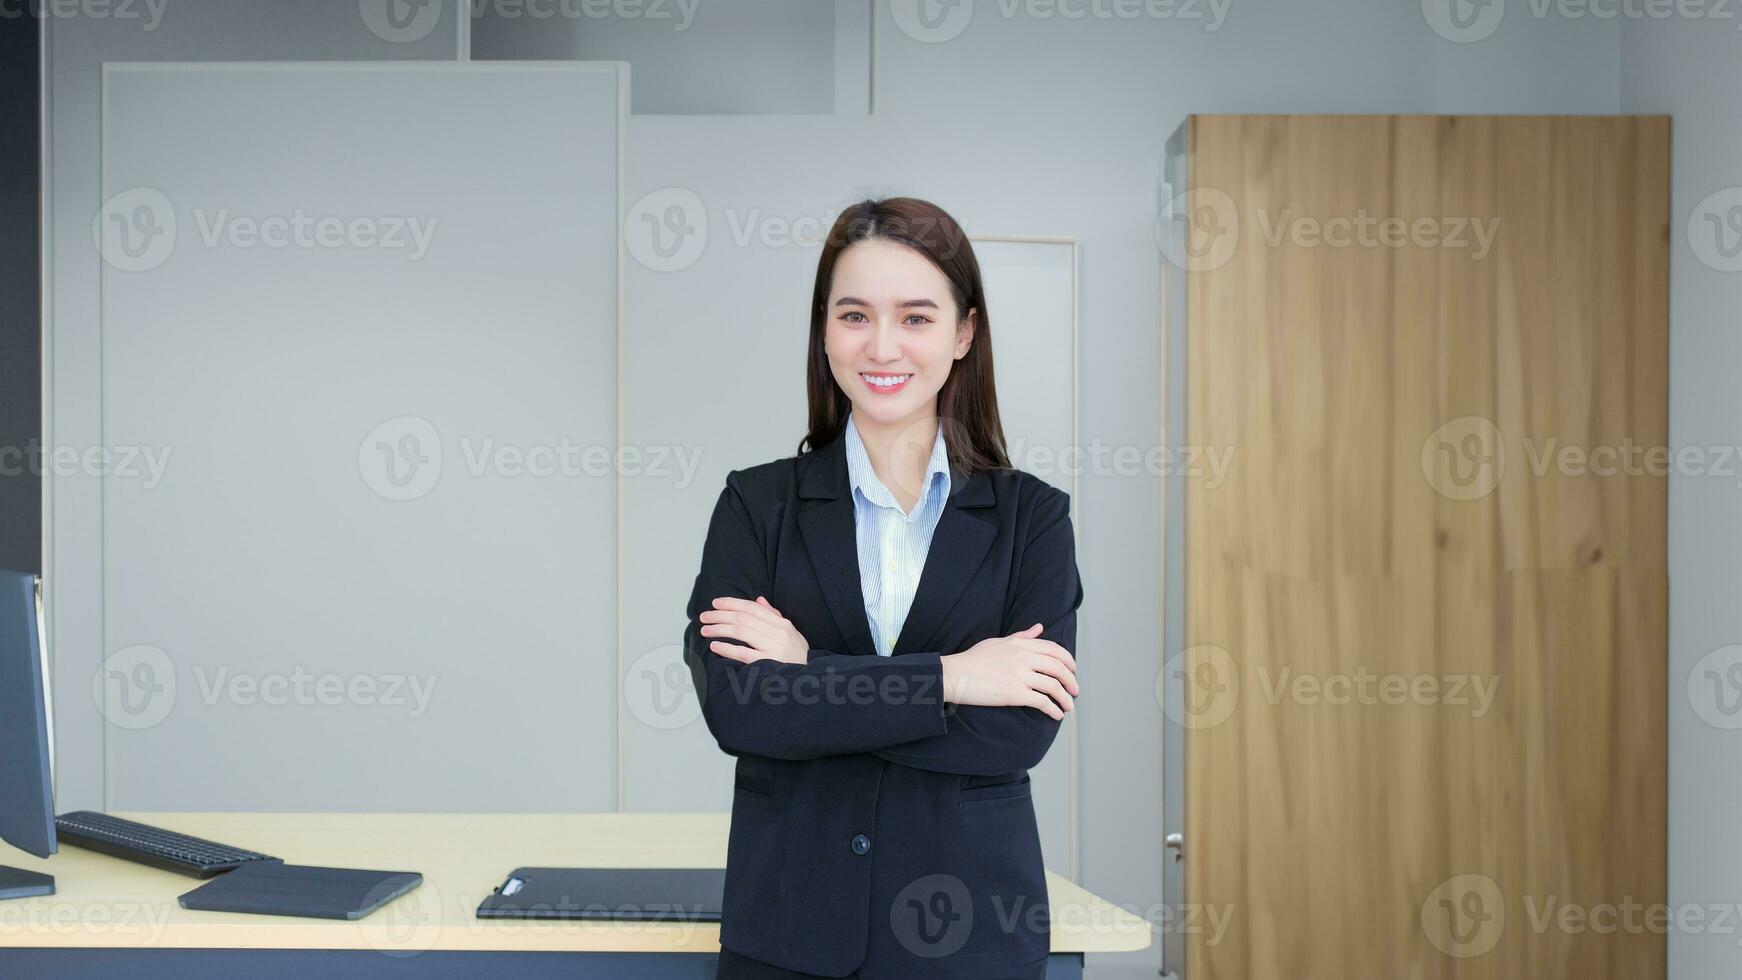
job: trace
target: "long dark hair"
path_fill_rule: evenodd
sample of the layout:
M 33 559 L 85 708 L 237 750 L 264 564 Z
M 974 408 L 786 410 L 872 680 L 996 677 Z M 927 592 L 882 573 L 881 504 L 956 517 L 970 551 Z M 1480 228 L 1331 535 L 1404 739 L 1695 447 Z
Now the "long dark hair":
M 799 445 L 799 454 L 826 446 L 844 431 L 852 402 L 832 376 L 825 347 L 827 304 L 837 257 L 845 247 L 870 239 L 885 239 L 910 247 L 931 261 L 948 279 L 957 309 L 958 327 L 970 308 L 978 311 L 977 324 L 969 351 L 954 364 L 938 395 L 937 415 L 951 463 L 968 475 L 982 469 L 1010 468 L 996 397 L 990 324 L 979 266 L 968 239 L 956 221 L 934 203 L 916 198 L 900 197 L 858 202 L 842 212 L 828 233 L 818 263 L 810 313 L 810 336 L 807 363 L 808 433 Z

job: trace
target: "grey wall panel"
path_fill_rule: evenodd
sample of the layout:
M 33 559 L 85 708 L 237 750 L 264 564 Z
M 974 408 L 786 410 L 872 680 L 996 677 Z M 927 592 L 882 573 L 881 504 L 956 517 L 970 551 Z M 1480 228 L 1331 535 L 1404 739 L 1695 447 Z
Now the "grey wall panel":
M 105 61 L 427 59 L 454 59 L 457 54 L 459 2 L 448 0 L 422 9 L 406 31 L 374 30 L 365 18 L 383 14 L 390 0 L 360 3 L 286 4 L 273 0 L 180 0 L 173 4 L 133 4 L 108 16 L 54 16 L 43 18 L 48 160 L 44 179 L 46 360 L 44 442 L 80 454 L 100 447 L 99 304 L 101 263 L 91 237 L 91 223 L 102 200 L 99 184 L 101 64 Z M 58 801 L 62 810 L 103 806 L 103 729 L 89 686 L 102 660 L 101 475 L 94 467 L 51 468 L 44 482 L 44 573 L 56 686 Z
M 158 450 L 159 472 L 104 480 L 105 670 L 98 688 L 108 720 L 108 804 L 121 809 L 582 810 L 613 808 L 616 608 L 617 196 L 622 73 L 611 65 L 109 66 L 105 101 L 103 417 L 107 445 Z

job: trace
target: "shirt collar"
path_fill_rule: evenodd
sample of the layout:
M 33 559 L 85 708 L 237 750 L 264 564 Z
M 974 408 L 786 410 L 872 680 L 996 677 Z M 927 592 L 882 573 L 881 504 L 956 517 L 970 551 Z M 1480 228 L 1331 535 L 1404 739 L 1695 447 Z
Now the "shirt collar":
M 856 489 L 871 503 L 901 510 L 892 494 L 876 474 L 850 411 L 845 433 L 849 479 L 852 487 Z M 940 422 L 935 437 L 924 480 L 926 489 L 922 499 L 939 489 L 946 499 L 949 495 L 951 480 L 947 449 Z M 909 521 L 915 519 L 922 508 L 917 504 L 906 516 Z

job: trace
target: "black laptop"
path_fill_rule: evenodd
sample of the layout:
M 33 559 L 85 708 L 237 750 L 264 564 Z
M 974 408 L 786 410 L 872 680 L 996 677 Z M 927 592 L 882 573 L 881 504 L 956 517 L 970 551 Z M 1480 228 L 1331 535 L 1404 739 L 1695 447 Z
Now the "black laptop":
M 524 867 L 515 869 L 476 909 L 478 918 L 584 919 L 641 922 L 674 921 L 720 922 L 725 869 L 697 868 L 562 868 Z

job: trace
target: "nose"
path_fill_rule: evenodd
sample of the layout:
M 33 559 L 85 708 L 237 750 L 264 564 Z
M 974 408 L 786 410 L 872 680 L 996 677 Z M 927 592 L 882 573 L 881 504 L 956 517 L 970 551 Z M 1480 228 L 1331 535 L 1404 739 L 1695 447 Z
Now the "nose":
M 881 321 L 875 326 L 873 337 L 870 343 L 870 353 L 873 359 L 879 361 L 892 361 L 901 357 L 901 350 L 899 325 L 891 324 L 886 321 Z

